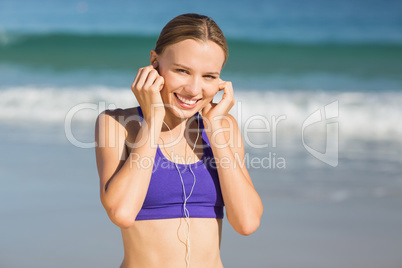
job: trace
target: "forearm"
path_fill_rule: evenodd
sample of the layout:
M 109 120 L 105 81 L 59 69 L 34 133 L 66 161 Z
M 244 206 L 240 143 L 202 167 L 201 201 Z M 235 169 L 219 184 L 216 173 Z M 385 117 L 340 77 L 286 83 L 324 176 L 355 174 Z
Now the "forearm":
M 119 226 L 127 227 L 133 223 L 144 202 L 152 173 L 156 150 L 156 142 L 160 134 L 162 121 L 143 125 L 138 133 L 135 141 L 129 151 L 129 155 L 125 162 L 118 172 L 114 174 L 103 193 L 102 198 L 102 202 L 112 221 Z
M 242 234 L 247 235 L 255 231 L 258 227 L 262 214 L 263 208 L 261 200 L 258 194 L 249 180 L 243 172 L 242 168 L 245 163 L 243 157 L 238 155 L 230 148 L 223 132 L 219 132 L 213 138 L 213 142 L 211 142 L 211 146 L 216 163 L 223 198 L 225 203 L 227 218 L 236 231 Z

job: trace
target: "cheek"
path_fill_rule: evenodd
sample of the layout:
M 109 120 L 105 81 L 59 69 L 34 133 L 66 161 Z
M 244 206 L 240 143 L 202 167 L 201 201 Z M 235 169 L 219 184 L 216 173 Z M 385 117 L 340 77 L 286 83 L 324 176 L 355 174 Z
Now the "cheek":
M 214 97 L 217 93 L 219 91 L 218 84 L 214 84 L 212 85 L 207 86 L 209 87 L 205 87 L 204 92 L 203 91 L 204 98 L 208 98 L 209 99 Z
M 216 87 L 205 89 L 203 92 L 203 98 L 201 106 L 203 108 L 209 103 L 211 102 L 218 91 L 218 85 L 216 85 Z
M 181 81 L 184 79 L 174 74 L 168 72 L 164 74 L 163 73 L 164 83 L 165 81 L 164 90 L 167 91 L 171 91 L 176 89 L 183 85 L 184 81 Z

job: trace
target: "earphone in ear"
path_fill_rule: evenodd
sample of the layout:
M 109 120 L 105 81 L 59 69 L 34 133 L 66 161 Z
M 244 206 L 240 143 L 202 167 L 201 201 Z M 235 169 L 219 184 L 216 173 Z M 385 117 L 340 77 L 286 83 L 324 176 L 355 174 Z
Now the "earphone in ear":
M 158 66 L 159 68 L 158 64 L 159 64 L 157 60 L 155 59 L 152 63 L 153 67 L 158 71 L 159 74 L 159 71 Z

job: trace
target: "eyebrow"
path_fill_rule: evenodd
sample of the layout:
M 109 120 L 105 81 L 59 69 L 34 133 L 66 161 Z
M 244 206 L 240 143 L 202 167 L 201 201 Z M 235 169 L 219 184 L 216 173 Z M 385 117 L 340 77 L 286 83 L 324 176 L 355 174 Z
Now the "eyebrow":
M 173 65 L 178 66 L 185 69 L 191 70 L 191 68 L 181 64 L 175 63 L 173 63 Z M 206 72 L 206 74 L 214 74 L 219 76 L 221 74 L 218 72 Z

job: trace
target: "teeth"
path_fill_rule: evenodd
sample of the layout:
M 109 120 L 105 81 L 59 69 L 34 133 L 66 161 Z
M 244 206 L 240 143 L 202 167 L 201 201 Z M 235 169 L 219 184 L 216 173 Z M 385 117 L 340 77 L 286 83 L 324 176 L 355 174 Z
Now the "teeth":
M 183 98 L 176 94 L 176 95 L 179 99 L 180 100 L 185 103 L 191 105 L 195 104 L 197 101 L 196 100 L 194 101 L 188 100 Z

